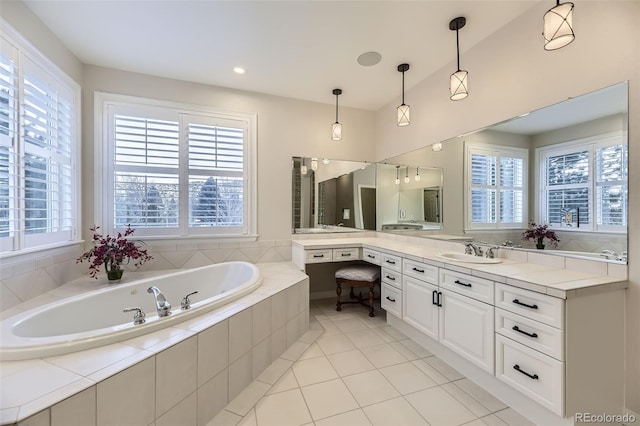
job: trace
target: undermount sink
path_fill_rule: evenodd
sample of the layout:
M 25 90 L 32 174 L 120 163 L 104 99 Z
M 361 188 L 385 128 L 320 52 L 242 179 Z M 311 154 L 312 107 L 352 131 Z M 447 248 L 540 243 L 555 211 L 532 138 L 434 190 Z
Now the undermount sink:
M 437 254 L 437 256 L 444 259 L 452 261 L 461 262 L 481 264 L 492 264 L 501 263 L 503 260 L 496 258 L 486 258 L 486 257 L 470 255 L 461 253 L 447 252 L 441 252 Z

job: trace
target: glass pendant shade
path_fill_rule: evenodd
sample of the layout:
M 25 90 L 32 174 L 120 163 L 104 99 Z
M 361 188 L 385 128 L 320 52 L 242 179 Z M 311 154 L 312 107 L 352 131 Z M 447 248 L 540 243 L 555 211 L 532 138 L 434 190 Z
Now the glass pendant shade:
M 549 51 L 561 48 L 572 42 L 575 38 L 572 21 L 572 16 L 574 4 L 569 2 L 560 4 L 558 0 L 557 5 L 545 13 L 544 17 L 543 34 L 545 42 L 544 49 Z
M 328 165 L 330 162 L 330 160 L 326 158 L 325 158 L 322 160 L 323 164 Z
M 455 101 L 456 100 L 460 100 L 466 98 L 468 95 L 468 72 L 463 70 L 459 70 L 450 76 L 450 90 L 451 94 L 450 99 Z
M 442 144 L 441 142 L 437 142 L 432 144 L 432 151 L 437 152 L 442 150 Z
M 342 126 L 343 125 L 338 122 L 336 122 L 332 124 L 332 132 L 331 130 L 332 136 L 332 140 L 336 141 L 340 141 L 342 138 Z
M 416 182 L 418 182 L 422 179 L 421 178 L 419 174 L 419 168 L 417 168 L 415 179 Z
M 406 174 L 404 179 L 404 183 L 408 183 L 410 182 L 409 171 L 409 167 L 407 166 L 406 170 Z
M 406 126 L 410 124 L 410 106 L 403 103 L 403 104 L 398 107 L 397 110 L 397 125 L 400 126 Z
M 311 162 L 311 168 L 314 172 L 315 171 L 318 169 L 318 163 L 317 159 L 313 158 Z
M 300 169 L 301 176 L 302 175 L 306 175 L 308 171 L 307 166 L 303 164 Z
M 400 166 L 396 166 L 396 178 L 394 183 L 396 184 L 394 185 L 398 185 L 400 184 L 399 171 Z

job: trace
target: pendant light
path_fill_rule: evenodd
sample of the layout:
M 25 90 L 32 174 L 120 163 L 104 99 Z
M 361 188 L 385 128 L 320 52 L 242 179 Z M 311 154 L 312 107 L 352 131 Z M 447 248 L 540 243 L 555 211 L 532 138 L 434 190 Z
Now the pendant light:
M 416 172 L 415 181 L 418 182 L 421 180 L 421 176 L 419 174 L 419 167 L 416 167 Z
M 399 185 L 400 184 L 399 171 L 400 166 L 396 166 L 396 174 L 395 185 Z
M 332 124 L 332 133 L 331 131 L 332 140 L 337 141 L 341 140 L 342 138 L 342 124 L 339 123 L 338 118 L 338 96 L 343 93 L 341 89 L 333 89 L 332 93 L 336 96 L 336 119 L 335 123 Z
M 305 164 L 305 159 L 303 156 L 301 165 L 300 170 L 301 175 L 306 175 L 308 171 L 307 166 Z
M 556 6 L 547 11 L 544 16 L 543 35 L 545 42 L 544 49 L 549 51 L 559 49 L 571 43 L 575 38 L 572 26 L 572 16 L 574 4 L 570 2 L 560 4 L 559 0 L 556 0 Z
M 437 152 L 442 150 L 442 142 L 435 142 L 437 143 L 433 143 L 431 149 L 432 147 L 432 151 Z
M 406 169 L 406 175 L 404 179 L 404 183 L 408 183 L 410 182 L 409 173 L 409 166 L 407 166 Z
M 404 63 L 397 66 L 397 70 L 402 73 L 402 103 L 397 109 L 397 126 L 406 126 L 410 124 L 410 106 L 405 104 L 404 100 L 405 90 L 405 86 L 404 73 L 409 70 L 410 67 L 409 64 Z
M 311 163 L 311 168 L 314 172 L 315 171 L 318 169 L 318 162 L 317 158 L 312 158 Z
M 457 60 L 457 71 L 450 76 L 450 100 L 460 100 L 466 98 L 468 95 L 468 72 L 460 69 L 459 50 L 459 38 L 458 34 L 459 30 L 465 26 L 466 22 L 466 17 L 458 17 L 449 22 L 449 29 L 456 32 Z
M 322 162 L 324 165 L 328 165 L 330 162 L 330 160 L 326 158 L 325 157 L 322 161 Z

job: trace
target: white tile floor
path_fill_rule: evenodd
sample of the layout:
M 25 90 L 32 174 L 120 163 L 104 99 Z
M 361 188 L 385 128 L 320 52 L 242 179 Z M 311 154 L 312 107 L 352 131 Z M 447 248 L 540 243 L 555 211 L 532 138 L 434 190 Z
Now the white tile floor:
M 275 361 L 246 389 L 225 407 L 207 426 L 251 425 L 268 426 L 303 425 L 330 426 L 384 425 L 395 426 L 408 426 L 412 425 L 525 426 L 533 424 L 442 361 L 386 323 L 385 312 L 377 306 L 375 318 L 370 318 L 365 307 L 357 305 L 343 305 L 342 312 L 336 312 L 334 298 L 311 302 L 309 331 Z

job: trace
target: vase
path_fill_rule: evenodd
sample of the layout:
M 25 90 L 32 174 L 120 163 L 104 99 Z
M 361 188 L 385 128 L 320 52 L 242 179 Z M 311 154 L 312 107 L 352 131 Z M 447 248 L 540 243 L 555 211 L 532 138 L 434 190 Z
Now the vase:
M 544 249 L 545 247 L 544 241 L 543 238 L 538 238 L 536 245 L 536 248 L 539 249 Z
M 105 269 L 107 273 L 107 277 L 110 283 L 119 281 L 122 277 L 124 270 L 120 268 L 120 265 L 106 264 L 105 265 Z

